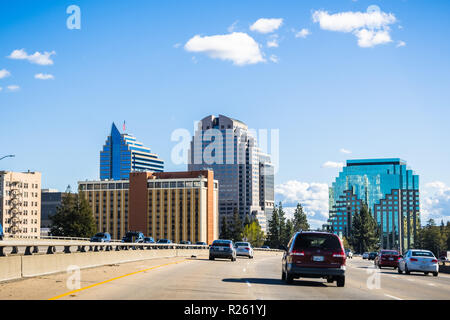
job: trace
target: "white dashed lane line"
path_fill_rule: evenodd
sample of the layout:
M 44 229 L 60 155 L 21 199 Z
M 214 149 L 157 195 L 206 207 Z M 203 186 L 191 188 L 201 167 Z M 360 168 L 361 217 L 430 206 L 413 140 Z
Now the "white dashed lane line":
M 400 300 L 404 300 L 402 299 L 391 295 L 385 294 L 384 293 L 385 296 L 391 298 L 391 299 Z

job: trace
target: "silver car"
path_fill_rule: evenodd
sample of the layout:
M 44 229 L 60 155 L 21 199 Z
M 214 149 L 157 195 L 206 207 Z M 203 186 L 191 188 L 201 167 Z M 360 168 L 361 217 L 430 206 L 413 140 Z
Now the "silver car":
M 248 242 L 236 242 L 235 245 L 236 251 L 236 255 L 239 256 L 246 256 L 251 259 L 253 259 L 253 249 L 250 243 Z
M 400 257 L 399 262 L 398 269 L 398 273 L 402 274 L 404 271 L 406 274 L 410 274 L 410 272 L 422 272 L 427 276 L 430 272 L 437 278 L 439 271 L 439 265 L 437 259 L 431 251 L 425 250 L 411 249 L 406 252 L 405 255 Z

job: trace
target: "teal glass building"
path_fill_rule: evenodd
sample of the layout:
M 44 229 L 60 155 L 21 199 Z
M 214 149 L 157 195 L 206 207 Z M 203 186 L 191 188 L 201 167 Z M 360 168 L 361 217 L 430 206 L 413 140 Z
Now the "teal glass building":
M 113 122 L 110 136 L 107 139 L 102 151 L 100 153 L 100 180 L 118 180 L 129 179 L 129 173 L 135 171 L 143 171 L 164 172 L 164 161 L 158 158 L 158 155 L 152 154 L 149 148 L 145 147 L 142 143 L 138 142 L 134 136 L 125 133 L 121 134 Z
M 419 177 L 407 165 L 406 161 L 396 158 L 376 159 L 348 160 L 346 165 L 339 174 L 329 191 L 329 215 L 328 226 L 334 233 L 348 237 L 351 233 L 352 219 L 354 215 L 358 213 L 363 203 L 367 204 L 381 231 L 380 240 L 380 246 L 384 249 L 396 249 L 402 251 L 414 247 L 414 242 L 420 222 Z

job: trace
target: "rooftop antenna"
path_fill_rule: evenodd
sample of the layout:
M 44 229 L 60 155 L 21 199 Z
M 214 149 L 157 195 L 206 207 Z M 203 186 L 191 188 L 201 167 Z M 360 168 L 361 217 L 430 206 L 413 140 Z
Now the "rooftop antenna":
M 71 193 L 71 187 L 72 186 L 68 185 L 65 192 L 67 193 Z
M 126 124 L 124 119 L 123 126 L 123 131 L 125 134 L 126 128 Z

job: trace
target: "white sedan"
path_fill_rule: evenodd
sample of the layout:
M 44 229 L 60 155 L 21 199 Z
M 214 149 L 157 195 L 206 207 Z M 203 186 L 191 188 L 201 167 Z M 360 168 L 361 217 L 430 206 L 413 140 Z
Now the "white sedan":
M 402 274 L 404 271 L 406 274 L 410 274 L 410 272 L 422 272 L 427 276 L 430 272 L 437 278 L 439 271 L 439 265 L 437 259 L 431 251 L 425 250 L 411 249 L 406 252 L 404 256 L 401 256 L 399 260 L 398 273 Z
M 253 257 L 253 249 L 250 243 L 248 242 L 236 242 L 235 245 L 236 251 L 236 255 L 239 256 L 246 256 L 250 258 L 251 260 Z
M 362 256 L 363 259 L 368 259 L 369 255 L 369 252 L 364 252 Z

